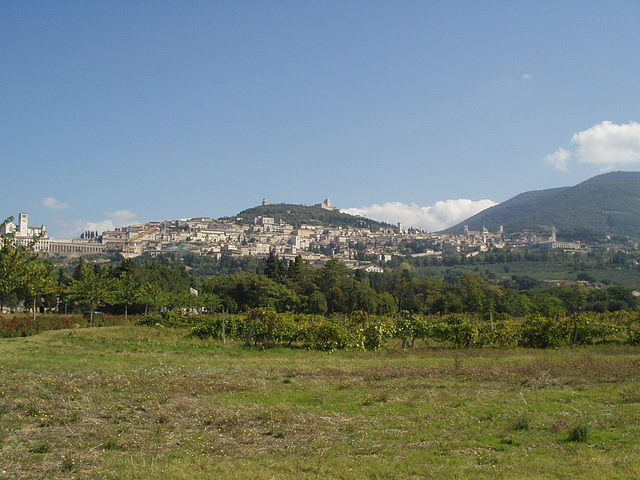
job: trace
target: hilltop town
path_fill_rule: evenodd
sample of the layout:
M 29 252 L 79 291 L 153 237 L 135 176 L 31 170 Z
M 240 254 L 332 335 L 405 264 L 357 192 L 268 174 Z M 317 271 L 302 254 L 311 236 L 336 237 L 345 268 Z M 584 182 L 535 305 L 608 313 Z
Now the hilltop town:
M 501 227 L 493 233 L 484 228 L 480 231 L 470 231 L 467 227 L 462 234 L 448 233 L 429 233 L 413 228 L 404 228 L 401 224 L 375 229 L 363 227 L 336 227 L 312 224 L 292 225 L 272 217 L 260 216 L 240 222 L 235 219 L 214 219 L 203 217 L 180 220 L 157 221 L 117 228 L 113 231 L 89 232 L 73 240 L 58 240 L 49 237 L 44 226 L 31 228 L 28 224 L 28 214 L 20 213 L 18 225 L 6 224 L 2 233 L 12 232 L 22 241 L 39 236 L 35 248 L 44 254 L 53 257 L 71 257 L 88 255 L 120 253 L 129 258 L 145 254 L 153 256 L 174 252 L 209 256 L 219 260 L 225 255 L 266 257 L 273 254 L 283 259 L 292 259 L 299 256 L 312 263 L 322 263 L 332 256 L 351 266 L 375 271 L 379 269 L 376 264 L 390 260 L 393 255 L 405 252 L 403 245 L 417 242 L 421 247 L 418 252 L 412 252 L 413 256 L 474 255 L 494 249 L 518 247 L 536 247 L 554 250 L 575 251 L 588 250 L 589 246 L 576 242 L 558 242 L 555 227 L 547 234 L 524 232 L 506 235 Z M 337 210 L 328 199 L 321 203 L 313 206 L 328 210 Z M 262 205 L 270 205 L 264 200 Z

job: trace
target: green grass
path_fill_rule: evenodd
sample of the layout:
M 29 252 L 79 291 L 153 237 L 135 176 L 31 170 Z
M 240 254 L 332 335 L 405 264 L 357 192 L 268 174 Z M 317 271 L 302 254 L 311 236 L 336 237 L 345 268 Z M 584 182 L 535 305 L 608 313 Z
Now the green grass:
M 474 350 L 428 349 L 336 352 L 330 353 L 280 348 L 254 349 L 187 338 L 184 331 L 149 327 L 113 327 L 49 332 L 31 337 L 0 340 L 0 478 L 182 479 L 205 478 L 282 479 L 497 478 L 636 478 L 640 475 L 638 438 L 640 433 L 640 348 L 616 346 L 557 350 L 502 350 L 490 348 Z

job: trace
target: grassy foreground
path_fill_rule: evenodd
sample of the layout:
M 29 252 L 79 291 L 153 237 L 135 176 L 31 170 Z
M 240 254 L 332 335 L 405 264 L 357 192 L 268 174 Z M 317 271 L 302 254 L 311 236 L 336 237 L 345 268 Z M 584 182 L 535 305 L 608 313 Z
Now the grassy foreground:
M 640 347 L 600 347 L 553 350 L 459 350 L 416 348 L 408 351 L 344 352 L 327 353 L 279 348 L 260 350 L 187 338 L 184 331 L 151 327 L 122 326 L 45 332 L 32 337 L 0 339 L 0 479 L 55 478 L 96 479 L 183 479 L 208 478 L 277 479 L 506 478 L 531 479 L 554 478 L 640 478 Z

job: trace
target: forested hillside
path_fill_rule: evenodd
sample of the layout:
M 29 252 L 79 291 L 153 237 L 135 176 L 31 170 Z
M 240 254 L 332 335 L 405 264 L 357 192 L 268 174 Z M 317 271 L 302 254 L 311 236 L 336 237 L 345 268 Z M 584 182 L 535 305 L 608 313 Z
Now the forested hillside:
M 461 233 L 467 224 L 471 230 L 479 230 L 486 227 L 494 231 L 502 224 L 507 233 L 527 230 L 549 232 L 554 225 L 560 233 L 579 232 L 594 236 L 616 235 L 640 237 L 640 172 L 611 172 L 590 179 L 575 186 L 527 192 L 481 212 L 446 230 L 448 232 Z
M 343 213 L 337 210 L 330 210 L 315 206 L 309 206 L 290 204 L 269 204 L 254 207 L 243 211 L 232 218 L 239 223 L 248 224 L 253 223 L 254 219 L 260 216 L 274 218 L 277 224 L 281 221 L 296 227 L 304 224 L 337 227 L 353 227 L 368 228 L 375 231 L 382 229 L 396 228 L 394 226 L 363 217 L 359 217 Z

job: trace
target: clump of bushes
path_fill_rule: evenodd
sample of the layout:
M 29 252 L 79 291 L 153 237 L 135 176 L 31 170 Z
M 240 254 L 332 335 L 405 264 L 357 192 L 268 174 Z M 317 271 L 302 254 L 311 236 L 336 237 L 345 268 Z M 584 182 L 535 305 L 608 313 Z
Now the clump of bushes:
M 535 316 L 527 319 L 522 325 L 520 334 L 521 338 L 519 345 L 524 347 L 535 348 L 543 348 L 560 347 L 567 344 L 569 331 L 568 327 L 565 323 L 553 318 Z
M 579 424 L 574 427 L 569 431 L 567 440 L 570 442 L 574 442 L 583 443 L 587 441 L 588 433 L 588 427 L 584 424 Z

